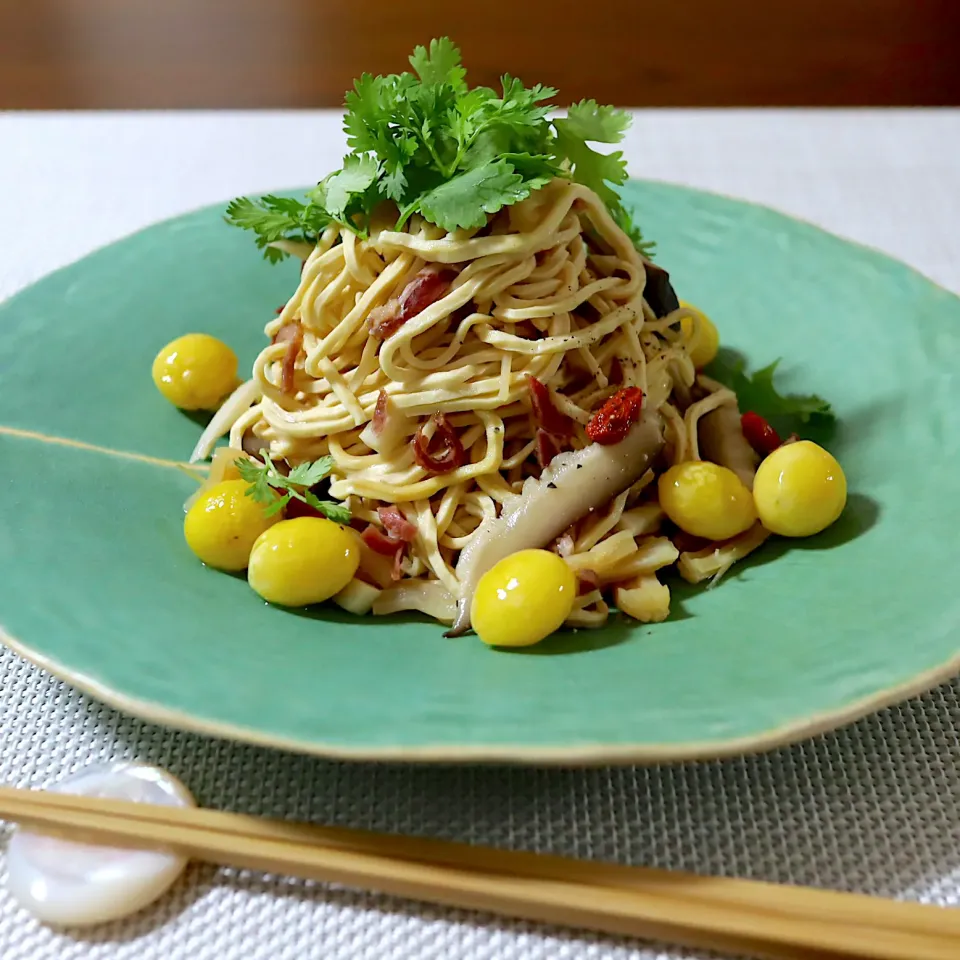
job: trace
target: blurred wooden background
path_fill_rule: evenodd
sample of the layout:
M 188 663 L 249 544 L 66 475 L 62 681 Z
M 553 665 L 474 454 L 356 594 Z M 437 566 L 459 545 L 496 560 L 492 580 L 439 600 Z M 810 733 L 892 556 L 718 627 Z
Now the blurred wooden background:
M 412 46 L 445 33 L 460 43 L 473 81 L 492 84 L 503 70 L 560 87 L 562 102 L 587 96 L 623 105 L 960 105 L 960 0 L 476 0 L 346 0 L 337 4 L 321 0 L 0 0 L 0 108 L 211 108 L 336 106 L 353 77 L 362 71 L 387 72 L 403 69 Z

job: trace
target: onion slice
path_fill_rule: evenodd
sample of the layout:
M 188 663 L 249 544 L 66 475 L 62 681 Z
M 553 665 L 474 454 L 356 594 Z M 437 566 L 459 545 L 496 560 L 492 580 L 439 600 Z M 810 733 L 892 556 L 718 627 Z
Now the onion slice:
M 262 397 L 261 387 L 256 380 L 251 379 L 240 385 L 224 402 L 216 412 L 201 435 L 188 461 L 193 463 L 206 459 L 211 453 L 219 439 L 227 433 L 240 416 Z

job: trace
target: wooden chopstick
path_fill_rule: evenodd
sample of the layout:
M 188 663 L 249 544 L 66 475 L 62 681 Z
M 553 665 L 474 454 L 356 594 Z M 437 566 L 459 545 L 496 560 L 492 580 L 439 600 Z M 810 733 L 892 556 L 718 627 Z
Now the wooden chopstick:
M 960 911 L 852 894 L 573 860 L 566 858 L 273 820 L 211 810 L 173 808 L 0 787 L 0 817 L 70 838 L 135 847 L 173 849 L 198 860 L 336 883 L 421 900 L 532 920 L 780 960 L 867 958 L 874 960 L 956 960 L 960 955 Z

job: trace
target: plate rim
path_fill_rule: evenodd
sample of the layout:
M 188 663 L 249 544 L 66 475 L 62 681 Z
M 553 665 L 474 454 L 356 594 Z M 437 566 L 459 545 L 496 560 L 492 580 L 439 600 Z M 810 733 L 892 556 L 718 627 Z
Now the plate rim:
M 588 743 L 559 746 L 532 746 L 502 743 L 428 744 L 413 746 L 350 746 L 317 740 L 266 734 L 254 728 L 208 719 L 125 693 L 89 675 L 69 667 L 13 635 L 0 622 L 0 643 L 28 662 L 84 694 L 128 716 L 165 727 L 206 736 L 334 760 L 416 763 L 507 763 L 553 766 L 580 766 L 670 763 L 721 759 L 777 749 L 838 729 L 866 716 L 929 691 L 960 673 L 960 640 L 952 656 L 933 667 L 834 709 L 824 710 L 746 736 L 678 744 L 660 743 Z M 691 195 L 703 195 L 762 210 L 787 219 L 905 269 L 950 299 L 960 302 L 960 294 L 943 286 L 917 267 L 885 251 L 767 203 L 665 179 L 630 176 L 624 187 L 660 186 Z M 220 207 L 224 201 L 214 200 L 153 221 L 85 252 L 82 256 L 45 273 L 0 302 L 5 307 L 37 285 L 93 255 L 157 227 Z M 296 193 L 304 188 L 297 186 L 277 189 L 281 194 Z
M 132 718 L 196 734 L 327 759 L 367 762 L 430 763 L 503 763 L 561 767 L 566 766 L 640 765 L 716 760 L 765 752 L 837 730 L 864 717 L 930 691 L 960 672 L 960 650 L 947 660 L 902 682 L 857 699 L 835 710 L 821 711 L 749 736 L 709 741 L 692 741 L 682 744 L 588 744 L 556 747 L 501 744 L 430 744 L 422 746 L 348 747 L 332 743 L 267 734 L 252 728 L 203 718 L 123 693 L 111 686 L 68 667 L 13 636 L 0 623 L 0 643 L 25 660 L 90 697 Z

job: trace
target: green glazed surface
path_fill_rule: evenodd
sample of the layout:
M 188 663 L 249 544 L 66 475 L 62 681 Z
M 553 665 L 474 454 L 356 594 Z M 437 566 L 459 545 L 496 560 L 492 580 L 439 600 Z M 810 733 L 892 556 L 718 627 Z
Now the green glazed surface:
M 960 668 L 960 399 L 960 300 L 906 266 L 765 208 L 674 186 L 634 182 L 625 193 L 682 298 L 700 306 L 715 320 L 725 344 L 746 354 L 752 367 L 783 357 L 777 383 L 786 390 L 819 393 L 831 400 L 841 424 L 829 443 L 846 470 L 851 496 L 844 517 L 824 535 L 799 544 L 772 541 L 710 591 L 675 583 L 671 620 L 651 627 L 615 619 L 601 631 L 559 635 L 525 652 L 495 652 L 471 636 L 446 641 L 439 626 L 414 618 L 359 619 L 328 606 L 302 615 L 269 608 L 239 579 L 203 568 L 184 545 L 181 504 L 197 482 L 170 461 L 186 461 L 201 427 L 163 401 L 150 381 L 150 363 L 161 345 L 184 332 L 206 331 L 233 345 L 247 370 L 263 341 L 263 323 L 295 287 L 296 266 L 263 264 L 249 237 L 222 224 L 220 206 L 157 224 L 45 278 L 0 307 L 0 622 L 5 643 L 117 707 L 162 722 L 323 754 L 400 759 L 506 759 L 559 762 L 671 759 L 756 749 L 822 730 L 931 685 Z

